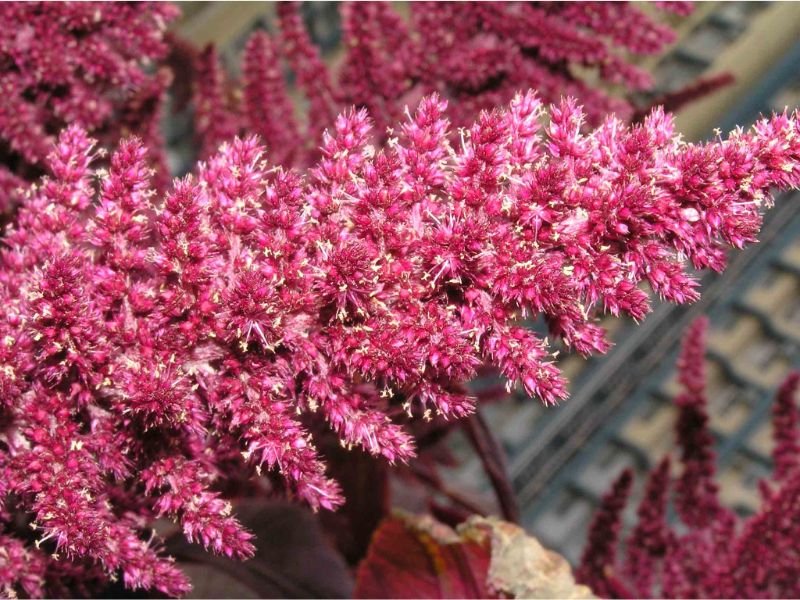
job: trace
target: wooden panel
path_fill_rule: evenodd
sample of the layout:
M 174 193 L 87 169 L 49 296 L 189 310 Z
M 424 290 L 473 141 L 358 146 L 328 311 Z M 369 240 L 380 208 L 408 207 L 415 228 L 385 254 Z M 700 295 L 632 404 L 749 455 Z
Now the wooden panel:
M 710 126 L 742 99 L 763 74 L 785 54 L 800 38 L 800 3 L 786 2 L 775 2 L 755 17 L 753 21 L 743 35 L 721 53 L 703 76 L 709 76 L 730 72 L 736 79 L 735 83 L 705 98 L 692 103 L 677 115 L 677 130 L 682 132 L 687 140 L 698 140 L 707 134 Z
M 232 43 L 235 39 L 249 30 L 254 20 L 274 14 L 274 2 L 240 2 L 229 2 L 187 3 L 179 5 L 185 14 L 177 27 L 178 34 L 201 47 L 207 44 L 212 43 L 222 48 Z

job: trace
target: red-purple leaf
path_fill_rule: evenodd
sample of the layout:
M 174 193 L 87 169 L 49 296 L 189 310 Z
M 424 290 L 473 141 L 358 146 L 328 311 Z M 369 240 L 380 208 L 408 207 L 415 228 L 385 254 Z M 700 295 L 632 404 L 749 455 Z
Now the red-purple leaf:
M 355 598 L 477 598 L 497 597 L 486 587 L 486 575 L 488 571 L 490 558 L 489 540 L 462 540 L 449 528 L 426 517 L 393 517 L 386 520 L 376 533 L 367 556 L 358 569 Z
M 212 556 L 197 545 L 190 545 L 181 539 L 169 544 L 170 553 L 178 559 L 179 565 L 190 577 L 194 588 L 188 597 L 201 598 L 346 598 L 352 595 L 352 580 L 344 560 L 326 540 L 316 517 L 309 511 L 298 506 L 280 502 L 271 502 L 237 506 L 237 514 L 244 525 L 256 535 L 256 555 L 244 562 L 219 556 Z
M 367 556 L 358 569 L 355 593 L 355 598 L 491 598 L 526 597 L 591 598 L 588 588 L 575 584 L 569 565 L 563 557 L 544 548 L 521 528 L 495 518 L 474 517 L 454 530 L 426 516 L 418 517 L 399 514 L 386 520 L 376 533 Z
M 332 447 L 323 448 L 332 476 L 340 483 L 346 500 L 344 505 L 335 512 L 327 511 L 320 513 L 320 520 L 326 532 L 335 539 L 338 549 L 350 565 L 356 565 L 366 554 L 372 535 L 382 520 L 389 514 L 390 500 L 388 485 L 388 474 L 389 466 L 386 462 L 362 452 L 346 450 L 337 443 Z

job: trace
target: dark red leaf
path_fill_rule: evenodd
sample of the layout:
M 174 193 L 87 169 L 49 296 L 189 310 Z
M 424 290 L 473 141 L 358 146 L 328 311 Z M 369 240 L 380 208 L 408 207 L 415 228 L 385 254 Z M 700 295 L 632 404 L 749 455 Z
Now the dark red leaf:
M 569 564 L 563 557 L 542 547 L 535 538 L 529 537 L 522 528 L 495 518 L 473 517 L 454 530 L 426 516 L 420 517 L 399 514 L 386 520 L 377 531 L 367 556 L 357 571 L 355 598 L 590 598 L 589 588 L 575 583 Z
M 344 505 L 336 512 L 324 511 L 320 516 L 324 528 L 336 541 L 336 545 L 349 564 L 355 565 L 364 557 L 373 534 L 379 524 L 389 513 L 388 462 L 359 451 L 346 451 L 337 442 L 334 448 L 325 448 L 325 454 L 329 468 L 329 472 L 341 485 L 346 500 Z
M 428 518 L 393 517 L 386 520 L 376 533 L 366 558 L 358 569 L 355 598 L 481 598 L 496 597 L 486 587 L 486 576 L 489 567 L 490 555 L 489 538 L 479 541 L 461 540 L 451 529 Z
M 315 514 L 298 506 L 279 502 L 270 502 L 237 506 L 236 512 L 242 523 L 255 534 L 257 550 L 254 558 L 243 562 L 209 554 L 197 545 L 191 545 L 181 539 L 169 544 L 169 552 L 177 558 L 181 567 L 190 577 L 194 588 L 188 597 L 195 598 L 346 598 L 352 595 L 352 578 L 345 562 L 325 538 Z

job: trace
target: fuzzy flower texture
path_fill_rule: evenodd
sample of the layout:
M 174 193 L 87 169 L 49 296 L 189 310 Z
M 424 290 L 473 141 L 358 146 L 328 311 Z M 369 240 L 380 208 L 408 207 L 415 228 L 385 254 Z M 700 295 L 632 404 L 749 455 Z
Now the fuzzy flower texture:
M 632 2 L 462 2 L 410 2 L 404 18 L 387 2 L 340 2 L 342 50 L 339 68 L 327 67 L 304 24 L 298 2 L 276 3 L 277 32 L 256 31 L 245 45 L 239 86 L 230 83 L 212 46 L 194 58 L 192 68 L 175 69 L 179 78 L 188 71 L 194 71 L 194 124 L 201 157 L 211 156 L 222 142 L 229 141 L 237 131 L 259 134 L 272 149 L 271 163 L 306 167 L 316 161 L 322 133 L 332 126 L 338 113 L 352 106 L 366 108 L 375 123 L 381 144 L 385 128 L 401 120 L 405 105 L 416 105 L 421 98 L 435 92 L 451 102 L 448 117 L 455 126 L 469 126 L 481 111 L 508 104 L 519 90 L 534 88 L 544 102 L 556 102 L 563 96 L 575 97 L 582 104 L 589 125 L 596 126 L 611 112 L 626 122 L 650 111 L 632 99 L 632 92 L 652 88 L 651 75 L 633 63 L 633 57 L 659 54 L 675 40 L 675 32 L 659 20 L 663 10 L 687 15 L 692 5 L 680 2 L 656 3 L 661 10 L 645 11 Z M 695 95 L 715 89 L 724 81 L 712 77 L 666 95 L 659 103 L 678 106 Z M 294 119 L 294 104 L 287 93 L 282 66 L 294 73 L 294 91 L 304 97 L 307 108 L 300 120 Z
M 175 7 L 166 3 L 32 2 L 6 2 L 0 5 L 0 121 L 0 209 L 6 210 L 11 203 L 10 197 L 16 187 L 41 175 L 43 166 L 59 131 L 68 124 L 79 123 L 105 141 L 116 143 L 124 132 L 132 130 L 142 137 L 152 137 L 147 129 L 155 126 L 161 96 L 169 75 L 149 68 L 166 54 L 167 48 L 162 38 L 168 22 L 178 16 Z
M 796 116 L 778 115 L 718 142 L 691 146 L 674 135 L 671 119 L 657 110 L 641 125 L 627 126 L 611 116 L 592 133 L 582 133 L 583 113 L 571 100 L 547 108 L 530 92 L 498 110 L 483 113 L 468 129 L 449 132 L 444 102 L 431 95 L 391 134 L 384 149 L 376 150 L 366 112 L 347 112 L 324 139 L 320 161 L 305 173 L 274 167 L 256 138 L 233 141 L 162 195 L 152 192 L 145 148 L 136 140 L 125 140 L 111 157 L 108 170 L 93 169 L 94 144 L 80 127 L 66 129 L 48 158 L 51 176 L 29 189 L 2 251 L 0 346 L 0 487 L 3 562 L 0 589 L 39 596 L 71 581 L 123 577 L 125 585 L 175 595 L 188 591 L 188 581 L 143 529 L 162 516 L 175 520 L 187 538 L 219 553 L 244 558 L 253 554 L 251 535 L 238 524 L 225 497 L 226 486 L 255 479 L 317 508 L 335 508 L 344 501 L 314 445 L 323 435 L 394 462 L 414 456 L 414 442 L 402 425 L 407 418 L 458 418 L 475 408 L 465 385 L 485 363 L 548 405 L 566 397 L 566 385 L 552 359 L 561 346 L 587 354 L 609 347 L 594 318 L 600 311 L 642 319 L 650 308 L 643 281 L 665 300 L 687 302 L 697 298 L 696 283 L 686 272 L 686 258 L 696 267 L 723 268 L 725 245 L 739 247 L 754 240 L 769 190 L 800 185 L 800 128 Z M 542 319 L 550 329 L 550 343 L 523 325 L 524 319 Z

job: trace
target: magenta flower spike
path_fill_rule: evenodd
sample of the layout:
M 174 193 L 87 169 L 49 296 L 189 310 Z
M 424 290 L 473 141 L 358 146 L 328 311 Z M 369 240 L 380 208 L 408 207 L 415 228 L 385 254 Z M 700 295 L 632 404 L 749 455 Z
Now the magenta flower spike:
M 762 481 L 763 501 L 758 511 L 750 517 L 741 517 L 722 505 L 717 496 L 716 467 L 706 407 L 704 365 L 706 319 L 700 319 L 692 324 L 687 332 L 678 363 L 680 381 L 685 390 L 675 400 L 679 412 L 676 434 L 681 456 L 682 471 L 678 479 L 670 480 L 669 458 L 665 458 L 650 474 L 637 514 L 638 521 L 626 541 L 624 561 L 617 558 L 620 522 L 630 484 L 630 472 L 626 470 L 605 497 L 595 516 L 576 577 L 600 596 L 614 598 L 751 598 L 796 597 L 800 592 L 797 553 L 800 476 L 796 459 L 798 440 L 796 394 L 799 376 L 792 372 L 778 390 L 773 411 L 774 451 L 774 470 L 770 481 Z M 669 502 L 675 509 L 680 525 L 667 521 Z
M 657 110 L 640 125 L 627 126 L 613 117 L 587 133 L 581 109 L 569 99 L 548 108 L 531 92 L 451 133 L 444 100 L 429 95 L 378 150 L 366 111 L 346 111 L 325 135 L 318 162 L 305 173 L 275 166 L 255 136 L 224 144 L 191 174 L 156 193 L 146 150 L 136 139 L 125 140 L 110 157 L 107 169 L 93 166 L 100 152 L 82 127 L 66 128 L 48 157 L 49 176 L 30 188 L 5 238 L 0 285 L 5 315 L 0 324 L 1 499 L 6 510 L 26 515 L 38 543 L 8 542 L 15 570 L 0 570 L 3 589 L 48 590 L 49 573 L 65 562 L 89 569 L 83 584 L 121 575 L 126 585 L 180 595 L 189 585 L 154 538 L 140 538 L 142 529 L 159 516 L 172 520 L 188 539 L 222 555 L 245 558 L 253 554 L 252 535 L 238 523 L 225 489 L 253 480 L 315 508 L 334 509 L 345 501 L 317 446 L 324 435 L 394 463 L 414 457 L 415 442 L 404 426 L 411 419 L 454 419 L 471 414 L 476 404 L 465 385 L 486 365 L 548 405 L 566 399 L 566 384 L 553 359 L 560 346 L 588 354 L 609 347 L 595 317 L 604 312 L 643 318 L 650 306 L 642 281 L 668 301 L 687 302 L 697 298 L 696 282 L 685 272 L 685 262 L 721 269 L 723 248 L 753 242 L 770 189 L 800 184 L 800 145 L 796 116 L 778 115 L 718 142 L 691 146 L 673 135 L 671 119 Z M 542 317 L 550 330 L 549 340 L 525 327 L 522 319 Z

